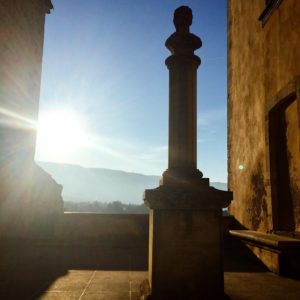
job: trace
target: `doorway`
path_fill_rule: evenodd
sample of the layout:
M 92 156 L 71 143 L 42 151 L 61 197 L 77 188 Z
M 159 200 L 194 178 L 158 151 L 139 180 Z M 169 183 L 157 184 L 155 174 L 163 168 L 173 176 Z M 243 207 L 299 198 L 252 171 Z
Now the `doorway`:
M 277 104 L 269 113 L 269 133 L 270 153 L 271 189 L 273 212 L 273 229 L 278 232 L 285 233 L 292 233 L 296 231 L 297 223 L 297 212 L 299 208 L 299 170 L 299 121 L 298 110 L 299 102 L 294 93 Z

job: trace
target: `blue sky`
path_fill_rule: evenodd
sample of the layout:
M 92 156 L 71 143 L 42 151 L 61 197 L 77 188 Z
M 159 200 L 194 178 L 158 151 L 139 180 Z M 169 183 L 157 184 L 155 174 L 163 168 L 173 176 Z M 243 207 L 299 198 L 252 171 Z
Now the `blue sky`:
M 167 167 L 168 111 L 168 71 L 163 61 L 171 54 L 164 46 L 166 38 L 175 31 L 172 21 L 174 9 L 181 5 L 187 5 L 192 8 L 194 17 L 191 32 L 201 37 L 204 46 L 195 53 L 203 60 L 198 71 L 198 168 L 213 181 L 227 182 L 227 149 L 226 100 L 227 96 L 226 79 L 226 0 L 197 0 L 191 1 L 159 0 L 52 0 L 55 9 L 47 17 L 46 22 L 40 106 L 40 120 L 49 112 L 58 110 L 71 111 L 77 115 L 90 142 L 78 146 L 76 151 L 55 156 L 45 150 L 38 139 L 36 154 L 36 160 L 65 162 L 90 167 L 101 167 L 150 174 L 160 175 Z

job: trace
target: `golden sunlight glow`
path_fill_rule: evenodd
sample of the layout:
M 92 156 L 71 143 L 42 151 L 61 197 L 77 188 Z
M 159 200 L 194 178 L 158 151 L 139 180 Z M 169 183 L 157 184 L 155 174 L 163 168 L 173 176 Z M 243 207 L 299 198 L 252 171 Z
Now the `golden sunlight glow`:
M 38 123 L 37 144 L 37 148 L 40 154 L 43 156 L 51 157 L 53 159 L 59 159 L 70 156 L 75 153 L 79 151 L 86 143 L 87 138 L 82 121 L 74 112 L 65 110 L 55 111 L 49 112 L 40 116 Z

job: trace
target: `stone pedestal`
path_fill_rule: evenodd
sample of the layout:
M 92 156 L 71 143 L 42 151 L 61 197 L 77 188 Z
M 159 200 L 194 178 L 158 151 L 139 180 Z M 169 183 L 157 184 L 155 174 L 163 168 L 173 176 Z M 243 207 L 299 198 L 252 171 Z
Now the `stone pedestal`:
M 187 187 L 163 186 L 153 190 L 146 190 L 144 195 L 145 201 L 150 207 L 149 238 L 149 283 L 151 291 L 151 299 L 223 299 L 224 294 L 223 267 L 222 208 L 228 206 L 232 196 L 230 192 L 222 191 L 210 187 L 205 179 L 197 185 Z
M 201 39 L 188 31 L 192 21 L 192 11 L 186 6 L 177 8 L 174 14 L 174 23 L 177 31 L 167 39 L 166 46 L 173 54 L 165 60 L 169 71 L 169 153 L 168 168 L 164 173 L 158 188 L 144 191 L 144 202 L 150 207 L 149 240 L 149 295 L 147 299 L 161 300 L 178 299 L 224 299 L 222 228 L 222 209 L 228 206 L 232 198 L 232 192 L 218 190 L 209 186 L 209 179 L 203 178 L 203 174 L 197 169 L 197 142 L 196 75 L 197 69 L 200 64 L 200 58 L 194 55 L 194 50 L 201 48 Z
M 223 295 L 223 273 L 219 271 L 222 269 L 222 257 L 220 241 L 221 231 L 219 219 L 221 218 L 218 211 L 210 211 L 210 212 L 190 210 L 185 211 L 151 210 L 150 215 L 150 221 L 152 234 L 149 262 L 151 266 L 150 285 L 152 289 L 152 295 L 154 299 L 221 299 Z M 208 229 L 214 233 L 208 232 Z

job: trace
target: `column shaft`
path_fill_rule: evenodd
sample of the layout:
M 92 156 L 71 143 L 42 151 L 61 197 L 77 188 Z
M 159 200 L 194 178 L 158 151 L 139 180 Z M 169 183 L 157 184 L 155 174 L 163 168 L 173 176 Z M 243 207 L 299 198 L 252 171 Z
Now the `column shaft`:
M 200 63 L 200 59 L 196 56 L 175 56 L 171 56 L 165 61 L 169 69 L 169 148 L 168 165 L 169 169 L 189 169 L 193 171 L 197 169 L 197 114 L 197 110 L 196 106 L 197 98 L 196 92 L 197 74 L 197 68 Z

